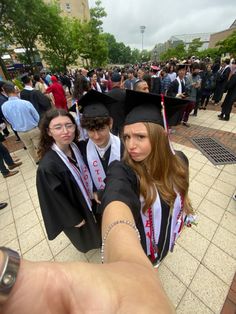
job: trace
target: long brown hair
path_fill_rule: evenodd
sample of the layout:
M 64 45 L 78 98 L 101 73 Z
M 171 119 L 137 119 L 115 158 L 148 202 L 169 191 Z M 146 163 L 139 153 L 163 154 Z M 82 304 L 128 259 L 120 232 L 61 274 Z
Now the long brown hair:
M 72 123 L 76 125 L 75 132 L 75 137 L 73 141 L 76 143 L 78 142 L 79 132 L 77 126 L 73 117 L 70 113 L 63 109 L 51 109 L 45 113 L 40 123 L 40 140 L 38 154 L 39 158 L 41 159 L 51 147 L 54 142 L 54 141 L 53 137 L 49 136 L 48 132 L 49 128 L 49 125 L 52 120 L 53 119 L 59 116 L 64 116 L 68 117 L 71 121 Z
M 129 155 L 126 149 L 125 150 L 123 159 L 136 173 L 140 182 L 140 194 L 144 197 L 145 203 L 143 210 L 145 213 L 153 204 L 156 197 L 156 188 L 164 201 L 171 207 L 172 207 L 176 198 L 176 194 L 175 189 L 183 198 L 183 210 L 188 214 L 193 212 L 192 206 L 188 196 L 189 180 L 189 172 L 188 167 L 184 161 L 177 155 L 173 155 L 169 144 L 168 137 L 162 126 L 148 122 L 143 123 L 147 129 L 152 149 L 150 154 L 146 159 L 141 162 L 135 162 Z

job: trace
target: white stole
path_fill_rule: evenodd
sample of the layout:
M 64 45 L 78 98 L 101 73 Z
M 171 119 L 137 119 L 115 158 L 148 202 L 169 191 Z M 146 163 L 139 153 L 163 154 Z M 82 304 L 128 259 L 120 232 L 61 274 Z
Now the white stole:
M 179 83 L 178 88 L 178 93 L 176 94 L 180 94 L 183 93 L 182 88 L 181 81 L 179 77 L 176 78 L 176 79 L 178 82 Z M 185 85 L 185 83 L 184 79 L 182 80 L 184 85 Z
M 172 247 L 179 235 L 179 228 L 181 223 L 181 219 L 177 219 L 181 211 L 181 198 L 179 194 L 177 192 L 177 196 L 174 203 L 172 215 L 170 235 L 169 249 L 170 251 Z M 153 227 L 155 243 L 158 245 L 160 235 L 162 216 L 162 211 L 160 197 L 158 191 L 156 190 L 157 194 L 156 199 L 154 203 L 151 208 L 152 212 Z M 150 248 L 150 243 L 151 237 L 150 228 L 150 224 L 148 211 L 145 213 L 143 213 L 142 209 L 144 206 L 144 200 L 142 196 L 140 196 L 141 208 L 141 214 L 142 220 L 144 227 L 146 239 L 147 255 L 151 255 Z M 155 253 L 155 257 L 157 257 L 156 251 Z
M 97 81 L 96 84 L 96 89 L 92 84 L 91 88 L 95 90 L 97 90 L 97 91 L 102 93 L 102 90 L 99 83 Z
M 102 164 L 97 151 L 94 143 L 89 139 L 86 149 L 87 155 L 87 160 L 90 172 L 94 183 L 98 191 L 99 190 L 104 189 L 105 186 L 104 181 L 106 177 Z M 110 155 L 108 165 L 113 161 L 116 160 L 120 160 L 120 144 L 121 146 L 120 140 L 118 137 L 110 133 L 110 138 L 111 144 Z
M 78 148 L 75 143 L 72 142 L 70 145 L 71 149 L 72 149 L 76 159 L 79 169 L 70 162 L 66 154 L 54 143 L 51 148 L 54 150 L 65 164 L 70 171 L 79 187 L 87 204 L 90 211 L 92 211 L 91 202 L 92 197 L 93 199 L 93 193 L 92 180 L 89 172 L 88 169 L 83 160 L 80 152 Z

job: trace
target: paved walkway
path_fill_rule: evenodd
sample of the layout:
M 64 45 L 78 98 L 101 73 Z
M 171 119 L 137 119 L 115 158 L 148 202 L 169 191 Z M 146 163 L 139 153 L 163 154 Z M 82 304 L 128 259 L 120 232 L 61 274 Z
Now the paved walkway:
M 158 271 L 164 287 L 179 314 L 187 314 L 196 313 L 201 314 L 220 313 L 230 288 L 236 269 L 236 203 L 231 197 L 236 191 L 236 165 L 215 166 L 195 148 L 188 144 L 187 132 L 191 133 L 198 130 L 203 130 L 207 132 L 212 129 L 215 135 L 219 132 L 225 132 L 221 139 L 230 136 L 229 144 L 232 149 L 236 140 L 236 114 L 232 115 L 230 122 L 218 121 L 215 111 L 200 111 L 198 117 L 190 117 L 191 128 L 178 127 L 177 132 L 173 137 L 175 147 L 184 151 L 190 161 L 190 194 L 194 208 L 198 211 L 199 225 L 184 230 L 175 247 L 175 251 L 166 258 Z M 95 250 L 85 254 L 80 253 L 72 246 L 67 238 L 62 234 L 53 241 L 47 240 L 44 226 L 39 206 L 35 182 L 36 169 L 26 150 L 21 149 L 12 154 L 21 158 L 23 164 L 20 168 L 20 173 L 15 176 L 5 179 L 0 177 L 0 201 L 8 201 L 9 206 L 0 211 L 0 245 L 5 245 L 17 250 L 25 258 L 36 261 L 46 260 L 65 261 L 77 260 L 89 262 L 100 262 L 99 252 Z M 225 313 L 230 314 L 235 312 L 235 308 L 228 307 Z M 230 295 L 235 297 L 236 289 L 232 284 Z

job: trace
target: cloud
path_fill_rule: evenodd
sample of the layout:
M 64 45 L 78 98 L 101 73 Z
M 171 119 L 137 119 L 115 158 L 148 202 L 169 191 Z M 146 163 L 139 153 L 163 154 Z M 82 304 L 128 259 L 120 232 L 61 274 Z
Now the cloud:
M 102 0 L 102 5 L 105 9 L 107 16 L 103 21 L 103 27 L 104 31 L 113 34 L 118 42 L 122 42 L 132 48 L 136 48 L 141 49 L 142 38 L 140 31 L 140 26 L 145 24 L 146 28 L 144 34 L 144 49 L 152 49 L 158 43 L 167 41 L 171 36 L 175 35 L 199 33 L 214 33 L 228 28 L 232 24 L 236 17 L 235 0 L 199 0 L 195 2 L 191 0 L 166 0 L 162 1 L 152 0 Z M 95 0 L 89 0 L 90 6 L 94 6 Z

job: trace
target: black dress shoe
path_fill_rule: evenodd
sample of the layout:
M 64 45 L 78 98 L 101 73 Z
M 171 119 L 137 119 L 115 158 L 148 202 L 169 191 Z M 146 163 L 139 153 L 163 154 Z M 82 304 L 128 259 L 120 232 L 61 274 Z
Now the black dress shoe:
M 223 119 L 223 114 L 219 114 L 218 117 L 219 119 Z
M 5 208 L 8 204 L 9 203 L 0 203 L 0 210 Z
M 227 121 L 229 121 L 229 117 L 225 116 L 222 120 Z

